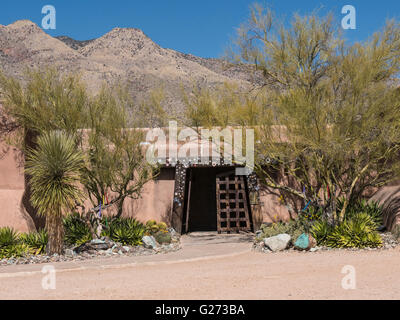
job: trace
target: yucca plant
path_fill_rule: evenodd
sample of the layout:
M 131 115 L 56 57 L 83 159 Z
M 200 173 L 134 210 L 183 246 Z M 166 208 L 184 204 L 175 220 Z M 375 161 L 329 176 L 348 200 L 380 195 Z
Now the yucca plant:
M 20 242 L 27 245 L 34 250 L 35 254 L 41 254 L 45 252 L 48 241 L 48 235 L 46 230 L 42 229 L 37 232 L 24 233 L 20 235 Z
M 46 217 L 46 229 L 48 233 L 48 241 L 47 250 L 49 254 L 62 254 L 64 234 L 62 218 L 64 212 L 71 209 L 76 201 L 80 198 L 82 194 L 77 184 L 80 178 L 80 173 L 84 165 L 84 158 L 83 154 L 77 147 L 74 137 L 66 134 L 60 131 L 52 131 L 39 136 L 36 149 L 30 149 L 27 156 L 25 169 L 27 174 L 31 176 L 30 183 L 32 192 L 31 195 L 31 201 L 34 207 L 38 208 L 38 214 Z
M 0 228 L 0 248 L 4 248 L 10 246 L 11 246 L 17 243 L 19 239 L 18 233 L 13 229 L 8 227 L 2 227 L 4 228 Z

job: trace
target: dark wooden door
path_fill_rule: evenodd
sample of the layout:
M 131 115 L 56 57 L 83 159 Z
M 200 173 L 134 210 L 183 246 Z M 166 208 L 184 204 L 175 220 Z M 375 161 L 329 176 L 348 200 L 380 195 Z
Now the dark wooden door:
M 250 218 L 249 216 L 248 201 L 245 184 L 244 176 L 237 176 L 233 173 L 225 173 L 217 175 L 216 180 L 217 223 L 217 229 L 218 233 L 225 232 L 229 233 L 232 232 L 246 231 L 247 232 L 251 231 Z

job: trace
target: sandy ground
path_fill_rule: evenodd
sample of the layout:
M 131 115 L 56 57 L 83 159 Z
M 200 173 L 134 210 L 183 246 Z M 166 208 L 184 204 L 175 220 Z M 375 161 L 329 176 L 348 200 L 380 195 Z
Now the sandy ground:
M 91 264 L 80 263 L 73 266 L 54 263 L 56 270 L 56 290 L 43 290 L 41 283 L 44 275 L 40 272 L 43 265 L 3 267 L 0 271 L 0 299 L 400 299 L 400 248 L 383 251 L 323 251 L 311 253 L 297 252 L 290 252 L 271 254 L 264 254 L 249 251 L 247 245 L 240 244 L 237 246 L 244 250 L 224 255 L 219 252 L 215 256 L 187 258 L 179 260 L 176 255 L 173 259 L 167 255 L 155 261 L 132 258 L 112 261 L 99 260 Z M 347 275 L 342 273 L 342 268 L 348 264 L 355 268 L 355 289 L 342 289 L 342 279 Z M 187 246 L 188 250 L 195 247 Z M 218 245 L 228 247 L 223 243 Z M 196 250 L 202 249 L 197 245 Z

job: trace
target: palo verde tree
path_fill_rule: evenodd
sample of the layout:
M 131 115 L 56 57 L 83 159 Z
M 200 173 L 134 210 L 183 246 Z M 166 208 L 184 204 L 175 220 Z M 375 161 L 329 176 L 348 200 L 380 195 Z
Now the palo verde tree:
M 86 88 L 77 75 L 60 75 L 54 68 L 43 71 L 28 71 L 25 83 L 0 74 L 0 84 L 3 101 L 4 112 L 18 127 L 23 128 L 25 135 L 25 143 L 23 149 L 35 149 L 38 136 L 54 130 L 61 130 L 75 137 L 77 145 L 81 147 L 85 155 L 85 162 L 81 182 L 95 208 L 101 203 L 103 196 L 110 192 L 110 202 L 117 205 L 117 214 L 121 216 L 124 199 L 128 197 L 137 198 L 140 194 L 144 183 L 152 178 L 152 170 L 143 157 L 140 145 L 142 133 L 136 126 L 139 120 L 128 116 L 135 106 L 126 91 L 116 87 L 112 89 L 104 87 L 97 96 L 88 96 Z M 31 204 L 30 197 L 30 178 L 27 173 L 26 185 L 27 203 Z
M 322 200 L 331 218 L 340 222 L 344 217 L 347 205 L 370 188 L 382 186 L 399 175 L 399 155 L 400 139 L 399 122 L 400 92 L 397 81 L 400 65 L 400 26 L 396 21 L 389 21 L 383 31 L 376 33 L 367 41 L 350 45 L 343 40 L 339 32 L 339 24 L 335 25 L 331 16 L 321 18 L 316 15 L 302 17 L 296 14 L 288 27 L 276 19 L 272 12 L 257 5 L 252 8 L 250 20 L 239 29 L 236 56 L 237 61 L 249 63 L 263 73 L 271 118 L 260 123 L 258 153 L 276 159 L 275 167 L 296 180 L 297 188 L 284 185 L 260 166 L 259 172 L 267 186 L 288 191 L 305 200 Z M 345 198 L 343 208 L 336 214 L 335 203 L 338 196 Z
M 47 69 L 43 71 L 33 70 L 27 70 L 24 83 L 14 78 L 7 76 L 0 72 L 0 88 L 2 103 L 3 118 L 7 120 L 9 130 L 2 133 L 7 134 L 21 133 L 22 138 L 18 147 L 24 152 L 28 149 L 35 149 L 37 138 L 40 134 L 54 130 L 62 130 L 68 133 L 73 133 L 84 125 L 85 117 L 83 116 L 87 107 L 88 99 L 85 87 L 76 75 L 72 75 L 60 76 L 55 69 Z M 37 215 L 36 209 L 31 205 L 30 196 L 31 192 L 30 187 L 30 177 L 28 173 L 25 173 L 25 190 L 22 201 L 25 209 L 31 216 L 37 229 L 44 227 L 45 223 L 44 219 Z
M 98 207 L 102 202 L 105 195 L 110 192 L 110 204 L 117 204 L 117 216 L 121 216 L 124 202 L 126 198 L 136 199 L 140 197 L 143 185 L 154 177 L 156 170 L 147 161 L 140 142 L 144 141 L 144 131 L 134 126 L 135 122 L 129 119 L 128 112 L 131 101 L 125 90 L 119 87 L 113 88 L 104 87 L 101 91 L 91 102 L 88 111 L 88 130 L 83 130 L 83 148 L 87 149 L 88 161 L 85 168 L 82 182 L 94 207 Z
M 400 28 L 396 22 L 389 22 L 381 32 L 377 32 L 370 40 L 350 45 L 343 40 L 331 16 L 323 17 L 312 15 L 303 17 L 295 15 L 288 27 L 270 11 L 256 5 L 252 8 L 250 20 L 239 28 L 237 40 L 230 57 L 234 63 L 245 63 L 264 78 L 264 84 L 251 92 L 240 93 L 230 87 L 221 88 L 214 93 L 207 90 L 194 91 L 187 101 L 189 122 L 194 126 L 227 125 L 254 126 L 256 137 L 256 170 L 264 185 L 308 203 L 320 204 L 331 222 L 343 220 L 348 204 L 364 195 L 366 191 L 379 187 L 398 177 L 400 170 L 399 151 L 400 146 L 399 113 L 400 94 L 397 78 L 400 66 Z M 337 197 L 344 197 L 344 204 L 340 212 L 336 212 Z M 224 102 L 232 99 L 228 106 Z M 266 163 L 265 159 L 273 159 Z

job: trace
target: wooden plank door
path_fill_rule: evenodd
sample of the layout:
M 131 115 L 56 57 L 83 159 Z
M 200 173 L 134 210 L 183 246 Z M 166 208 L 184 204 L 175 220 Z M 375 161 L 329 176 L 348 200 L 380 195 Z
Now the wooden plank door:
M 246 231 L 247 232 L 251 231 L 247 194 L 246 191 L 244 177 L 228 173 L 217 175 L 216 180 L 217 219 L 217 229 L 218 233 L 225 232 L 229 233 L 232 232 Z

